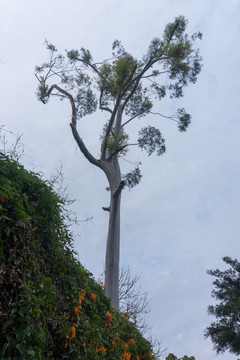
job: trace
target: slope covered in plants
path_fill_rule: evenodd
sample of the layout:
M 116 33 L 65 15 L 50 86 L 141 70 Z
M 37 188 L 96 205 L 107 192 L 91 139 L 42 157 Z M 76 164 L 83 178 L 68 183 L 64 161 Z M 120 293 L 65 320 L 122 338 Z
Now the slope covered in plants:
M 65 223 L 64 214 L 64 199 L 56 193 L 50 183 L 43 181 L 39 175 L 25 170 L 23 166 L 0 153 L 0 334 L 0 359 L 9 359 L 129 359 L 133 360 L 148 359 L 153 359 L 151 344 L 145 339 L 128 319 L 128 314 L 122 314 L 111 308 L 109 299 L 105 296 L 103 288 L 95 282 L 92 276 L 79 262 L 73 249 L 73 238 Z

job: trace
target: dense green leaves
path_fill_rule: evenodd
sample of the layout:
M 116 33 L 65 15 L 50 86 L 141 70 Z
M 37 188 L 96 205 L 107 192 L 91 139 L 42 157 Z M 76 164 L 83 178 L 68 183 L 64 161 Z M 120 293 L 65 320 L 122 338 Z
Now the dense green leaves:
M 134 170 L 128 173 L 123 176 L 123 179 L 125 183 L 125 187 L 126 186 L 130 189 L 137 185 L 140 182 L 142 175 L 138 166 L 134 169 Z
M 219 353 L 223 352 L 227 350 L 234 354 L 239 355 L 240 353 L 240 263 L 236 260 L 224 256 L 223 261 L 231 267 L 224 271 L 220 271 L 219 269 L 213 270 L 209 270 L 208 274 L 215 277 L 213 284 L 215 286 L 212 292 L 212 296 L 219 302 L 215 305 L 208 306 L 208 311 L 210 315 L 214 315 L 216 317 L 216 321 L 212 323 L 205 331 L 205 336 L 210 337 L 214 345 L 215 350 Z
M 165 144 L 165 140 L 163 139 L 160 131 L 154 127 L 150 126 L 143 128 L 139 131 L 139 137 L 138 139 L 139 147 L 147 151 L 149 157 L 155 150 L 158 156 L 163 154 L 166 150 Z
M 186 113 L 185 109 L 181 108 L 182 109 L 178 109 L 177 114 L 178 123 L 178 127 L 179 131 L 186 131 L 187 128 L 191 122 L 191 115 L 187 113 Z
M 128 316 L 117 312 L 111 308 L 109 299 L 105 296 L 103 288 L 94 281 L 90 273 L 76 260 L 75 253 L 72 248 L 72 237 L 65 224 L 63 214 L 64 198 L 55 193 L 50 183 L 42 180 L 39 175 L 26 171 L 23 166 L 0 153 L 0 333 L 0 359 L 29 359 L 33 360 L 56 359 L 81 359 L 85 360 L 106 358 L 115 360 L 126 354 L 135 360 L 139 354 L 146 354 L 145 359 L 153 359 L 151 346 L 128 320 Z

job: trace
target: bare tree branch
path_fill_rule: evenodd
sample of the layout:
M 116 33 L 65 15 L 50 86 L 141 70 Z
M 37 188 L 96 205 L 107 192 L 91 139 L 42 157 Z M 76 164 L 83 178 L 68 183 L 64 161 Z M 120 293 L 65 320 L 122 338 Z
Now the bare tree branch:
M 102 100 L 103 90 L 101 90 L 100 95 L 99 104 L 99 108 L 100 110 L 104 110 L 110 112 L 112 115 L 112 110 L 109 108 L 105 106 L 102 106 Z
M 110 206 L 106 207 L 102 207 L 103 210 L 109 212 L 110 212 Z
M 132 276 L 130 266 L 126 269 L 121 269 L 119 277 L 119 290 L 120 310 L 123 312 L 127 312 L 134 321 L 136 325 L 142 333 L 146 333 L 150 329 L 146 322 L 146 316 L 150 311 L 150 301 L 146 292 L 143 291 L 140 285 L 138 285 L 140 278 L 139 276 Z
M 133 143 L 131 144 L 127 144 L 123 146 L 120 147 L 109 156 L 106 160 L 109 162 L 110 162 L 113 157 L 120 152 L 126 148 L 130 146 L 136 146 L 140 144 L 136 143 Z
M 57 85 L 52 85 L 49 90 L 48 93 L 48 98 L 50 95 L 54 88 L 55 89 L 68 98 L 70 102 L 72 110 L 72 121 L 70 124 L 74 138 L 76 141 L 78 145 L 80 150 L 90 163 L 94 164 L 95 165 L 100 168 L 102 168 L 100 161 L 95 158 L 88 150 L 83 141 L 79 135 L 79 134 L 76 127 L 76 121 L 77 115 L 75 103 L 72 95 Z
M 174 114 L 173 116 L 167 116 L 162 114 L 158 112 L 149 112 L 154 115 L 158 115 L 164 118 L 169 119 L 173 121 L 178 123 L 178 120 L 174 118 Z
M 139 112 L 133 116 L 120 126 L 123 127 L 133 120 L 134 119 L 139 116 L 143 114 L 145 112 L 142 111 L 140 112 Z

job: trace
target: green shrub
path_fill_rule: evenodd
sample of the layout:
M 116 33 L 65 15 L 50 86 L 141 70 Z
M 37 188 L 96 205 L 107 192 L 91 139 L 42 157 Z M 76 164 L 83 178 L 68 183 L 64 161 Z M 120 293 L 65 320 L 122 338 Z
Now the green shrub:
M 91 274 L 77 261 L 73 246 L 73 238 L 65 223 L 63 212 L 65 202 L 63 198 L 55 193 L 50 183 L 43 181 L 39 175 L 25 170 L 23 166 L 0 153 L 0 328 L 1 332 L 0 343 L 0 359 L 58 359 L 129 359 L 133 360 L 146 359 L 153 359 L 151 344 L 145 339 L 128 319 L 128 314 L 121 314 L 111 308 L 109 299 L 105 296 L 103 288 L 95 282 Z

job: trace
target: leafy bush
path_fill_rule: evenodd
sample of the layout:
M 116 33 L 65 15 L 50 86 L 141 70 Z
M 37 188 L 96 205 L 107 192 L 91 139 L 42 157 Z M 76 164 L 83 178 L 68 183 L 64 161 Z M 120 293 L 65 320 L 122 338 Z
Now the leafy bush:
M 43 181 L 39 175 L 25 170 L 23 166 L 0 153 L 0 329 L 1 333 L 0 342 L 0 356 L 1 360 L 14 359 L 113 359 L 128 360 L 153 359 L 151 344 L 145 339 L 128 319 L 128 313 L 122 314 L 111 308 L 109 299 L 105 296 L 103 288 L 95 282 L 91 274 L 77 261 L 73 246 L 73 238 L 65 224 L 63 212 L 64 208 L 64 199 L 55 193 L 50 183 Z

